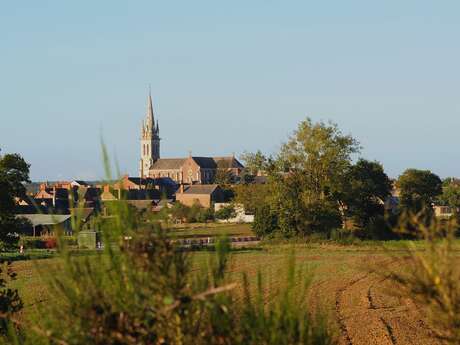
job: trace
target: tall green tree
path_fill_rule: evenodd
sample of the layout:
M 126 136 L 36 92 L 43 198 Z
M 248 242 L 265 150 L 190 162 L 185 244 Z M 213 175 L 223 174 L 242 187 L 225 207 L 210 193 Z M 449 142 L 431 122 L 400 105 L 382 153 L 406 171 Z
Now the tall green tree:
M 258 151 L 254 153 L 250 152 L 244 152 L 241 156 L 241 158 L 244 163 L 245 167 L 249 173 L 253 175 L 257 175 L 258 173 L 266 170 L 267 168 L 268 159 L 259 149 Z
M 349 135 L 344 135 L 334 123 L 314 123 L 308 117 L 305 121 L 301 122 L 298 128 L 280 151 L 277 164 L 278 170 L 271 179 L 274 186 L 273 190 L 272 209 L 277 216 L 279 230 L 287 236 L 309 234 L 315 232 L 327 232 L 341 225 L 341 216 L 339 208 L 339 194 L 351 162 L 352 155 L 360 150 L 357 140 Z
M 352 155 L 360 151 L 359 143 L 350 135 L 344 135 L 335 123 L 314 122 L 309 118 L 301 122 L 297 129 L 288 141 L 282 146 L 279 158 L 282 162 L 281 164 L 289 169 L 289 171 L 297 171 L 303 173 L 304 185 L 310 193 L 310 198 L 314 198 L 323 199 L 328 198 L 330 194 L 338 190 L 350 164 Z
M 396 185 L 399 189 L 400 193 L 400 204 L 403 209 L 413 212 L 420 212 L 425 208 L 429 209 L 435 201 L 437 197 L 442 194 L 442 181 L 437 175 L 428 170 L 408 169 L 397 180 Z
M 379 163 L 361 159 L 349 168 L 345 178 L 342 193 L 343 204 L 347 216 L 352 218 L 355 226 L 362 229 L 368 226 L 372 220 L 384 216 L 384 203 L 391 194 L 392 187 L 392 183 L 390 179 L 384 171 L 383 166 Z
M 449 206 L 453 208 L 460 208 L 460 180 L 453 178 L 447 178 L 443 181 L 442 190 L 442 194 L 438 198 L 438 202 L 444 206 Z
M 15 208 L 15 198 L 24 198 L 26 193 L 24 183 L 30 182 L 29 177 L 29 169 L 30 165 L 26 163 L 24 159 L 19 154 L 7 154 L 0 157 L 0 240 L 6 247 L 14 243 L 14 237 L 10 235 L 19 232 L 24 223 L 19 219 L 15 218 L 14 212 Z

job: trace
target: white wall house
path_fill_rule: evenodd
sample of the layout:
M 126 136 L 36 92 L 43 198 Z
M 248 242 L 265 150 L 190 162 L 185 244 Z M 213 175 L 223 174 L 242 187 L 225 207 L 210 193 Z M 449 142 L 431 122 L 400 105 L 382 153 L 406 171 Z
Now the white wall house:
M 252 215 L 246 214 L 243 205 L 239 204 L 234 205 L 236 216 L 227 220 L 218 220 L 218 222 L 227 223 L 252 223 L 254 220 L 254 215 Z M 231 205 L 230 203 L 215 203 L 214 208 L 216 212 L 225 207 Z

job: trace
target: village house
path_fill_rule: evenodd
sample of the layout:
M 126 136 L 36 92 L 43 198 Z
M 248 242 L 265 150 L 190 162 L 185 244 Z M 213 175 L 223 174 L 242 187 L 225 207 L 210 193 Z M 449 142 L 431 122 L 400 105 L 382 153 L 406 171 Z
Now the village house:
M 45 183 L 41 183 L 38 192 L 33 197 L 35 204 L 48 208 L 52 208 L 56 212 L 64 213 L 68 212 L 70 206 L 69 197 L 70 197 L 68 189 L 54 186 L 50 187 Z
M 113 184 L 113 189 L 118 190 L 132 191 L 141 190 L 155 190 L 155 193 L 159 195 L 158 199 L 163 196 L 167 198 L 172 198 L 177 188 L 176 184 L 171 178 L 167 177 L 150 178 L 150 177 L 143 178 L 139 177 L 130 177 L 125 174 L 121 180 Z M 142 199 L 142 197 L 138 197 L 135 199 Z
M 187 206 L 192 206 L 197 204 L 203 207 L 208 208 L 213 207 L 214 203 L 221 203 L 225 201 L 224 191 L 217 185 L 181 185 L 180 189 L 176 195 L 176 201 L 177 201 Z

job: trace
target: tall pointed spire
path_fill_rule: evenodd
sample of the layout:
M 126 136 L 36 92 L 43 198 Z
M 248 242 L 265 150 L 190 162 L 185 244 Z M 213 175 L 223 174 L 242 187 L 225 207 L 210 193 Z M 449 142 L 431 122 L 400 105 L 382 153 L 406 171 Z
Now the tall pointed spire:
M 149 89 L 147 101 L 147 110 L 145 119 L 142 123 L 141 138 L 140 142 L 141 154 L 140 164 L 139 169 L 139 173 L 141 177 L 145 177 L 149 175 L 150 169 L 153 163 L 160 159 L 160 144 L 159 129 L 158 120 L 155 122 L 152 99 L 151 94 L 151 89 L 149 84 Z
M 154 127 L 155 122 L 154 121 L 154 116 L 152 100 L 151 95 L 150 86 L 149 88 L 149 92 L 147 106 L 147 124 L 149 125 L 150 129 L 153 129 Z

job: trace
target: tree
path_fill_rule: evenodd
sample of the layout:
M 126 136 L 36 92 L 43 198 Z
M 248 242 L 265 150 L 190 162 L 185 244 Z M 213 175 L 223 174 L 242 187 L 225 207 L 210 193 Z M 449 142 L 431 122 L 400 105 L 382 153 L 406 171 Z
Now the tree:
M 268 159 L 267 158 L 259 149 L 258 151 L 254 153 L 248 152 L 244 152 L 241 156 L 241 158 L 249 174 L 253 175 L 257 175 L 258 173 L 266 170 L 267 166 Z
M 443 182 L 442 190 L 442 194 L 438 198 L 438 202 L 444 206 L 448 206 L 452 208 L 456 209 L 460 207 L 460 181 L 454 178 L 446 178 Z
M 412 212 L 419 212 L 426 208 L 430 208 L 438 196 L 442 194 L 442 181 L 437 175 L 428 170 L 407 169 L 399 178 L 396 183 L 397 186 L 400 190 L 400 204 L 402 208 Z
M 213 182 L 214 184 L 218 184 L 222 186 L 227 186 L 232 184 L 234 179 L 233 173 L 229 169 L 223 168 L 218 168 L 214 177 Z
M 355 226 L 362 229 L 368 226 L 371 220 L 384 216 L 384 203 L 391 194 L 392 186 L 392 182 L 385 173 L 383 167 L 380 163 L 360 159 L 357 163 L 349 167 L 346 177 L 343 182 L 342 198 L 347 215 L 353 219 Z
M 310 193 L 310 198 L 325 199 L 340 188 L 341 182 L 347 170 L 351 163 L 351 158 L 352 154 L 359 152 L 360 147 L 357 141 L 351 135 L 343 135 L 336 124 L 331 123 L 327 124 L 322 122 L 314 123 L 308 118 L 302 122 L 287 143 L 283 145 L 278 159 L 291 171 L 297 171 L 303 174 L 303 183 Z
M 306 235 L 316 232 L 327 232 L 341 225 L 342 220 L 339 208 L 339 200 L 338 196 L 351 163 L 351 155 L 359 151 L 359 146 L 356 140 L 348 135 L 343 135 L 335 124 L 313 123 L 311 119 L 305 119 L 299 126 L 287 143 L 283 145 L 276 163 L 270 165 L 277 168 L 275 170 L 269 169 L 273 175 L 270 179 L 273 185 L 273 196 L 270 202 L 272 211 L 277 215 L 279 231 L 286 236 Z
M 337 201 L 331 198 L 320 199 L 313 195 L 305 181 L 305 172 L 293 172 L 275 182 L 274 195 L 275 199 L 271 209 L 277 214 L 278 228 L 281 234 L 285 237 L 289 237 L 310 235 L 314 233 L 327 233 L 341 226 L 342 220 Z
M 243 205 L 245 211 L 249 214 L 254 214 L 256 209 L 261 205 L 265 204 L 269 198 L 270 193 L 271 193 L 269 184 L 239 184 L 234 187 L 234 192 L 235 194 L 234 203 Z
M 272 211 L 268 204 L 262 204 L 257 207 L 255 211 L 254 220 L 252 227 L 256 236 L 261 237 L 269 236 L 277 230 L 278 226 L 277 216 Z
M 26 163 L 24 159 L 19 154 L 7 154 L 0 157 L 0 239 L 4 246 L 8 247 L 17 243 L 17 239 L 13 234 L 20 232 L 24 222 L 16 218 L 14 214 L 16 202 L 15 203 L 15 198 L 24 198 L 26 193 L 24 183 L 30 182 L 29 177 L 29 169 L 30 165 Z

